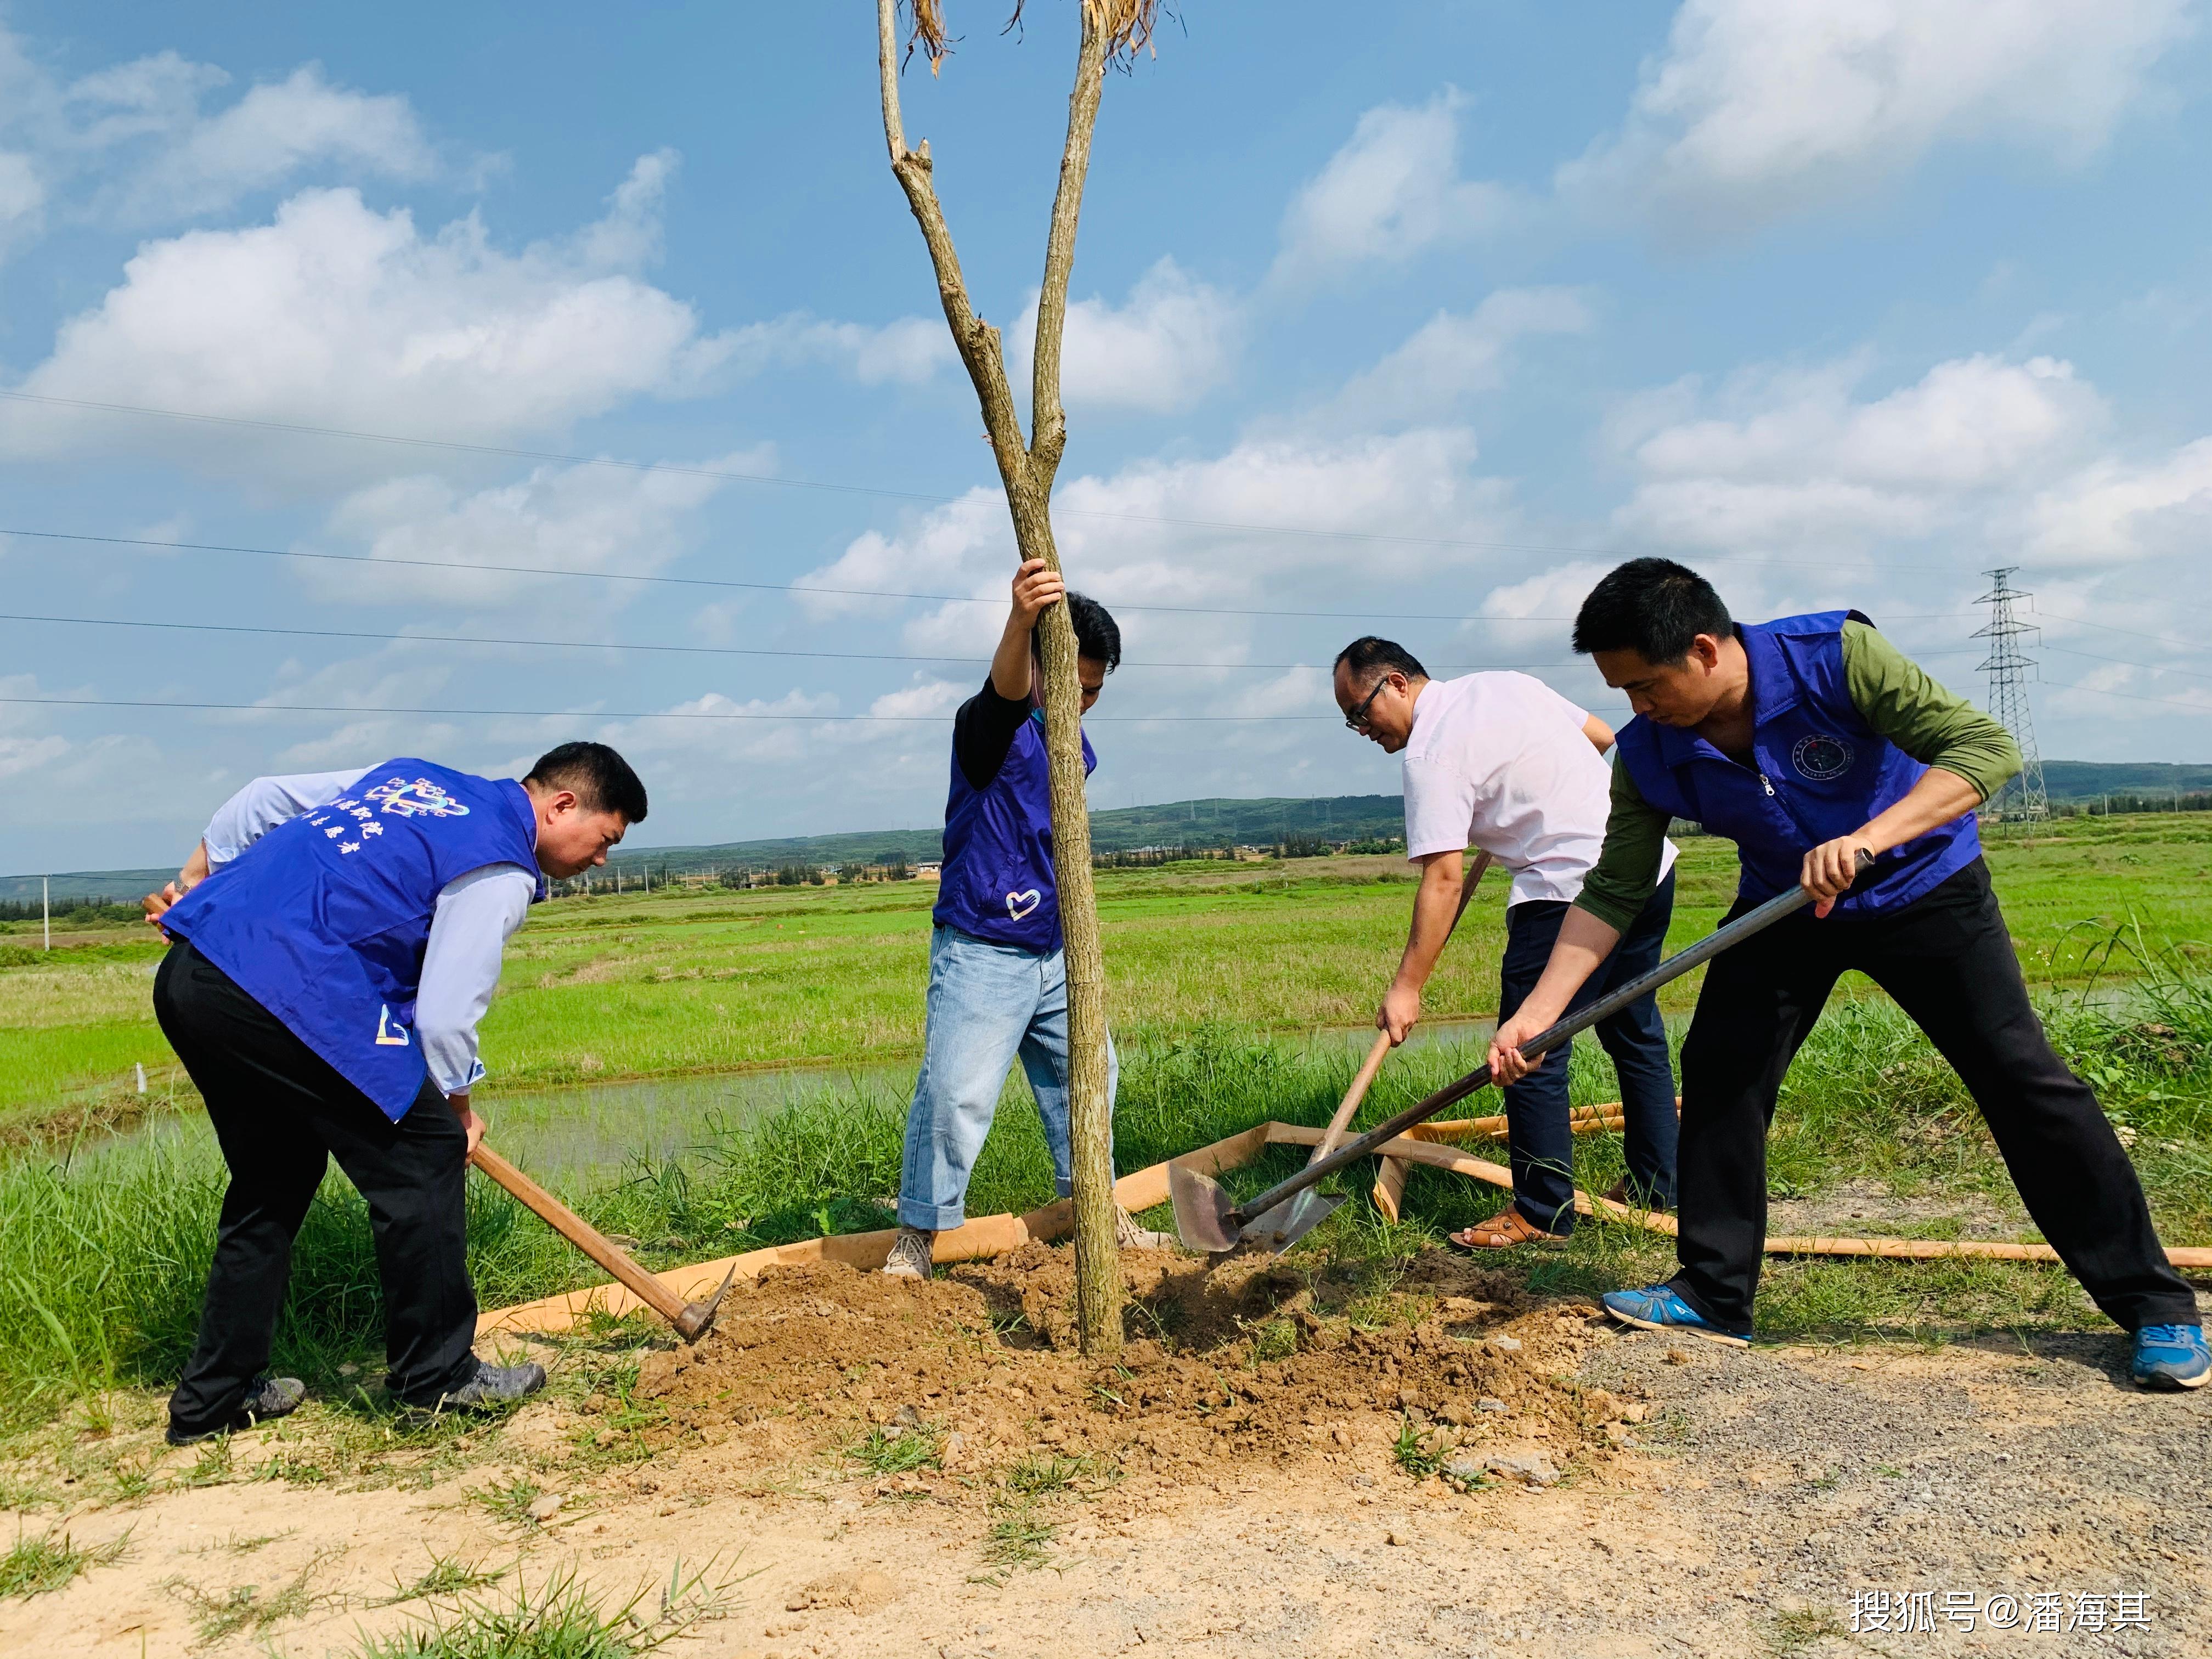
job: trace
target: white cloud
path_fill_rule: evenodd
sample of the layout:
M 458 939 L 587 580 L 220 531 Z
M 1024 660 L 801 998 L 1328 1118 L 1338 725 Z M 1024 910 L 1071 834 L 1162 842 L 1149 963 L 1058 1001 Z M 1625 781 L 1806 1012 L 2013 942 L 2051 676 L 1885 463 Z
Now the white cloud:
M 327 165 L 346 175 L 416 181 L 437 172 L 437 158 L 406 99 L 395 95 L 371 95 L 331 85 L 318 65 L 307 64 L 282 82 L 255 86 L 234 105 L 210 117 L 197 115 L 164 135 L 160 149 L 127 186 L 118 207 L 123 217 L 143 222 L 182 219 L 226 208 L 251 193 L 276 186 L 311 167 Z
M 1062 346 L 1062 398 L 1068 408 L 1115 407 L 1165 413 L 1189 406 L 1225 380 L 1243 338 L 1243 309 L 1234 297 L 1188 276 L 1171 258 L 1162 258 L 1139 278 L 1119 308 L 1099 296 L 1072 301 L 1068 307 Z M 1032 291 L 1022 314 L 1004 333 L 1008 373 L 1018 402 L 1025 402 L 1031 379 L 1038 295 Z
M 59 398 L 146 405 L 255 421 L 353 428 L 489 443 L 552 430 L 642 394 L 678 395 L 697 387 L 732 348 L 702 336 L 693 308 L 607 260 L 638 257 L 649 245 L 667 157 L 642 158 L 603 219 L 569 240 L 504 252 L 474 214 L 425 236 L 405 210 L 376 213 L 352 189 L 305 191 L 283 204 L 271 223 L 238 230 L 193 232 L 143 246 L 102 302 L 63 324 L 52 355 L 19 384 L 21 391 Z M 392 458 L 374 447 L 261 435 L 249 447 L 225 430 L 149 422 L 119 428 L 111 417 L 16 404 L 0 412 L 0 452 L 20 459 L 143 443 L 220 471 L 384 468 Z
M 233 79 L 224 70 L 167 51 L 117 64 L 66 82 L 32 58 L 21 38 L 0 27 L 0 247 L 31 240 L 44 225 L 36 208 L 59 206 L 62 217 L 109 225 L 148 226 L 201 217 L 315 172 L 348 182 L 374 179 L 412 182 L 437 177 L 447 170 L 406 97 L 374 94 L 333 84 L 317 64 L 302 64 L 281 80 L 258 83 L 221 108 L 207 106 Z
M 438 570 L 397 562 L 378 570 L 374 562 L 447 560 L 564 571 L 647 575 L 663 569 L 696 544 L 697 512 L 724 484 L 714 471 L 764 472 L 774 469 L 771 452 L 757 450 L 714 459 L 694 471 L 654 471 L 607 465 L 540 466 L 520 481 L 471 492 L 432 474 L 388 480 L 356 491 L 332 510 L 322 541 L 359 549 L 368 566 L 319 562 L 307 565 L 307 580 L 321 596 L 362 604 L 426 601 L 440 609 L 496 609 L 506 617 L 561 616 L 571 633 L 590 634 L 596 619 L 621 611 L 634 595 L 630 585 L 562 583 L 481 570 Z
M 1339 421 L 1397 423 L 1418 422 L 1449 415 L 1472 393 L 1494 390 L 1502 385 L 1512 346 L 1532 335 L 1587 333 L 1595 321 L 1585 296 L 1571 289 L 1548 288 L 1497 290 L 1469 313 L 1440 311 L 1389 356 L 1346 386 L 1333 410 Z
M 1310 279 L 1365 262 L 1401 262 L 1432 246 L 1464 240 L 1497 228 L 1510 212 L 1510 196 L 1501 185 L 1459 177 L 1459 116 L 1467 100 L 1457 90 L 1448 89 L 1419 107 L 1383 104 L 1363 113 L 1348 141 L 1297 194 L 1285 215 L 1275 275 L 1281 279 Z
M 2039 562 L 2064 566 L 2114 564 L 2165 558 L 2200 562 L 2212 533 L 2212 437 L 2185 443 L 2169 455 L 2141 462 L 2103 458 L 2036 495 L 2028 510 L 2027 555 Z
M 2003 141 L 2076 164 L 2101 149 L 2123 116 L 2150 95 L 2146 74 L 2163 51 L 2192 28 L 2190 0 L 1687 0 L 1676 15 L 1665 52 L 1647 66 L 1624 127 L 1559 171 L 1559 193 L 1605 216 L 1634 216 L 1669 231 L 1739 229 L 1864 191 L 1911 169 L 1942 142 Z
M 1617 416 L 1613 432 L 1644 479 L 1614 520 L 1632 535 L 1684 546 L 1754 550 L 1783 544 L 1831 547 L 1965 527 L 1979 538 L 2000 528 L 1985 510 L 1992 501 L 2014 503 L 2053 469 L 2077 461 L 2106 419 L 2102 402 L 2067 363 L 2044 357 L 2017 363 L 1980 356 L 1940 363 L 1917 382 L 1868 402 L 1852 397 L 1866 366 L 1855 359 L 1808 371 L 1744 374 L 1721 391 L 1721 411 L 1707 413 L 1695 386 L 1676 386 Z
M 45 192 L 27 154 L 0 151 L 0 253 L 4 253 L 12 243 L 33 239 L 42 228 Z
M 1483 585 L 1513 556 L 1448 542 L 1510 539 L 1517 520 L 1508 483 L 1478 473 L 1474 434 L 1447 427 L 1389 435 L 1251 437 L 1206 459 L 1135 461 L 1109 475 L 1071 478 L 1056 495 L 1054 532 L 1074 586 L 1115 607 L 1130 666 L 1115 678 L 1106 714 L 1112 720 L 1187 714 L 1194 707 L 1246 708 L 1275 715 L 1327 713 L 1327 674 L 1277 671 L 1266 678 L 1235 665 L 1277 661 L 1286 625 L 1267 611 L 1343 609 L 1348 587 L 1390 598 L 1385 610 L 1417 609 L 1440 582 L 1456 589 Z M 981 489 L 918 516 L 898 533 L 857 537 L 838 560 L 800 579 L 802 585 L 930 591 L 973 596 L 911 614 L 900 635 L 908 650 L 969 656 L 988 647 L 1003 616 L 1014 552 L 1004 502 Z M 1240 727 L 1235 766 L 1260 768 L 1314 735 L 1299 723 Z M 814 616 L 894 614 L 884 602 L 820 595 L 805 602 Z M 1182 757 L 1191 727 L 1158 727 L 1147 744 Z M 1231 525 L 1298 525 L 1306 534 L 1244 531 Z M 1185 607 L 1218 607 L 1231 614 L 1194 614 Z M 1173 665 L 1158 672 L 1133 665 L 1145 661 Z
M 866 386 L 890 383 L 914 385 L 924 382 L 956 359 L 951 336 L 941 318 L 907 317 L 878 326 L 819 319 L 802 311 L 741 327 L 720 337 L 732 374 L 753 374 L 827 363 Z

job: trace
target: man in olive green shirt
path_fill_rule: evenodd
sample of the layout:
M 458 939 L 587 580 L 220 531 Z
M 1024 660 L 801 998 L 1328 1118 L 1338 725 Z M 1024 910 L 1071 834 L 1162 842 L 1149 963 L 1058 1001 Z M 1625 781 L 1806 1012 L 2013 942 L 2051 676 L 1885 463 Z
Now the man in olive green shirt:
M 1921 672 L 1856 612 L 1835 611 L 1740 625 L 1703 577 L 1671 561 L 1645 558 L 1618 567 L 1588 597 L 1575 623 L 1574 642 L 1630 700 L 1637 717 L 1620 732 L 1606 845 L 1568 916 L 1539 984 L 1492 1041 L 1492 1075 L 1509 1084 L 1531 1069 L 1518 1048 L 1559 1018 L 1654 887 L 1668 821 L 1683 817 L 1737 842 L 1742 874 L 1732 918 L 1796 884 L 1817 901 L 1712 960 L 1680 1057 L 1683 1109 L 1678 1163 L 1679 1273 L 1668 1282 L 1601 1298 L 1622 1322 L 1741 1346 L 1748 1340 L 1765 1226 L 1765 1140 L 1784 1076 L 1843 971 L 1865 972 L 1921 1026 L 1972 1092 L 2038 1227 L 2102 1310 L 2136 1337 L 2132 1374 L 2145 1388 L 2198 1388 L 2212 1376 L 2194 1296 L 2160 1250 L 2137 1176 L 2094 1094 L 2053 1053 L 2033 1008 L 1980 853 L 1973 810 L 2019 769 L 2018 750 L 2002 727 Z

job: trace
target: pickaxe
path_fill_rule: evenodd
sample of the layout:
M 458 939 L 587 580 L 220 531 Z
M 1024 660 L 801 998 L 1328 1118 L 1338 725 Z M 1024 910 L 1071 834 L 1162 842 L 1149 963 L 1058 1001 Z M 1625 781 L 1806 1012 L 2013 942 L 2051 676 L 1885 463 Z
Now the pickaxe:
M 736 1274 L 733 1265 L 711 1297 L 684 1304 L 608 1238 L 488 1146 L 480 1143 L 469 1161 L 540 1217 L 661 1316 L 686 1342 L 695 1341 L 709 1329 Z

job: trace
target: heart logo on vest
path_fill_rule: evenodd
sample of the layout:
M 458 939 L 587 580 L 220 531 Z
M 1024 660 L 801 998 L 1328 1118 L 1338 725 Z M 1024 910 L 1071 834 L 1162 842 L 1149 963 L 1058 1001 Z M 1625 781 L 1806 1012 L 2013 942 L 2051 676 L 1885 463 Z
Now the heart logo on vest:
M 1839 738 L 1826 734 L 1814 734 L 1799 739 L 1791 750 L 1792 764 L 1801 775 L 1811 781 L 1822 781 L 1835 779 L 1849 770 L 1856 757 L 1850 746 Z
M 1006 896 L 1006 901 L 1012 920 L 1019 921 L 1036 910 L 1042 902 L 1041 890 L 1033 889 L 1021 893 L 1008 892 Z

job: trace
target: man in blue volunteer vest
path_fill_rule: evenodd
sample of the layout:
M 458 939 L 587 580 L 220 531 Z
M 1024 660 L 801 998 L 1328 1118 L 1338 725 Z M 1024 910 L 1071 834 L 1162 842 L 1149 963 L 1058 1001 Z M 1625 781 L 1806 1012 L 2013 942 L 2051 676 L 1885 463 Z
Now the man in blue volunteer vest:
M 1011 610 L 983 688 L 956 714 L 940 890 L 934 910 L 925 1052 L 908 1113 L 898 1209 L 900 1229 L 884 1271 L 896 1277 L 928 1278 L 936 1233 L 962 1225 L 968 1182 L 1011 1066 L 1018 1056 L 1039 1108 L 1060 1196 L 1073 1193 L 1068 1118 L 1069 1054 L 1063 935 L 1055 884 L 1043 715 L 1036 699 L 1033 638 L 1036 620 L 1051 604 L 1066 603 L 1076 637 L 1083 711 L 1088 713 L 1121 655 L 1118 626 L 1102 605 L 1065 587 L 1042 560 L 1030 560 L 1014 575 Z M 1118 1242 L 1142 1248 L 1165 1242 L 1120 1214 Z M 1086 735 L 1083 749 L 1086 773 L 1097 762 Z M 1109 1043 L 1109 1102 L 1115 1077 Z
M 289 1276 L 290 1247 L 331 1158 L 367 1200 L 385 1303 L 389 1394 L 406 1406 L 471 1409 L 522 1397 L 544 1383 L 541 1366 L 492 1367 L 472 1353 L 477 1309 L 465 1257 L 465 1163 L 484 1133 L 470 1094 L 483 1074 L 475 1029 L 496 987 L 502 951 L 548 876 L 565 878 L 596 864 L 647 811 L 645 789 L 618 754 L 600 744 L 569 743 L 548 752 L 522 781 L 489 780 L 406 757 L 362 769 L 256 780 L 220 808 L 177 880 L 145 901 L 149 916 L 173 942 L 155 980 L 158 1022 L 201 1093 L 230 1173 L 197 1342 L 170 1402 L 169 1441 L 180 1445 L 290 1413 L 306 1393 L 299 1380 L 264 1374 Z
M 1577 617 L 1573 642 L 1629 700 L 1637 717 L 1620 732 L 1605 845 L 1532 995 L 1498 1031 L 1489 1058 L 1503 1082 L 1528 1072 L 1517 1047 L 1556 1020 L 1651 887 L 1669 819 L 1691 820 L 1738 843 L 1742 873 L 1732 917 L 1796 884 L 1818 902 L 1712 960 L 1681 1054 L 1678 1273 L 1668 1283 L 1605 1295 L 1607 1310 L 1631 1326 L 1685 1331 L 1736 1346 L 1748 1340 L 1766 1219 L 1765 1141 L 1785 1072 L 1843 972 L 1856 969 L 1886 990 L 1953 1065 L 1975 1100 L 2036 1224 L 2102 1310 L 2134 1335 L 2133 1376 L 2146 1389 L 2195 1389 L 2212 1376 L 2195 1297 L 2161 1251 L 2137 1175 L 2091 1090 L 2053 1052 L 2033 1007 L 1981 854 L 1973 810 L 2019 769 L 2019 751 L 2002 726 L 1933 681 L 1853 611 L 1735 624 L 1711 586 L 1680 563 L 1649 557 L 1619 566 L 1592 591 Z

